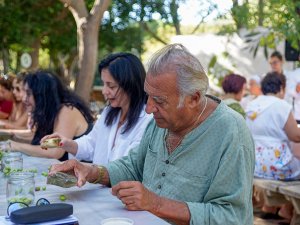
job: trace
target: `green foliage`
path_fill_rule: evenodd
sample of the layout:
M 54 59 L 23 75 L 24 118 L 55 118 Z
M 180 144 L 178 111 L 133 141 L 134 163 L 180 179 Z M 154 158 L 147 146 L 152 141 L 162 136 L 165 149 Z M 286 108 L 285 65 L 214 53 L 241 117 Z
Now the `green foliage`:
M 76 26 L 71 14 L 69 12 L 59 1 L 53 1 L 49 0 L 41 1 L 30 0 L 18 1 L 14 0 L 10 1 L 6 0 L 4 5 L 0 6 L 0 15 L 1 13 L 0 22 L 0 49 L 9 49 L 15 52 L 30 52 L 32 44 L 39 40 L 41 44 L 41 48 L 50 49 L 49 53 L 52 58 L 56 58 L 58 53 L 68 53 L 72 48 L 76 48 Z M 17 69 L 15 64 L 11 64 L 11 69 Z
M 251 37 L 258 35 L 254 32 L 250 34 L 248 42 L 255 42 L 250 47 L 255 57 L 258 48 L 263 47 L 266 58 L 268 55 L 268 48 L 275 49 L 279 41 L 286 39 L 292 43 L 293 47 L 299 48 L 299 44 L 300 16 L 300 1 L 274 0 L 264 1 L 260 0 L 262 1 L 257 1 L 249 3 L 238 4 L 237 1 L 232 1 L 235 2 L 231 10 L 231 13 L 236 25 L 236 31 L 238 32 L 240 28 L 255 29 L 259 26 L 266 28 L 268 32 L 261 33 L 255 40 Z M 241 26 L 242 23 L 245 26 Z M 233 32 L 230 29 L 229 32 Z

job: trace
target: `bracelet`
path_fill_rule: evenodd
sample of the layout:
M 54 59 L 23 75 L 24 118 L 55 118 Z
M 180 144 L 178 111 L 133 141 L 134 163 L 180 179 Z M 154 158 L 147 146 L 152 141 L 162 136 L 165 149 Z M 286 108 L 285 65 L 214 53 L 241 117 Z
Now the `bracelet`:
M 98 171 L 98 176 L 96 180 L 90 183 L 96 184 L 100 183 L 102 180 L 104 176 L 106 168 L 105 170 L 105 167 L 99 165 L 95 165 L 93 164 L 94 167 L 97 167 Z

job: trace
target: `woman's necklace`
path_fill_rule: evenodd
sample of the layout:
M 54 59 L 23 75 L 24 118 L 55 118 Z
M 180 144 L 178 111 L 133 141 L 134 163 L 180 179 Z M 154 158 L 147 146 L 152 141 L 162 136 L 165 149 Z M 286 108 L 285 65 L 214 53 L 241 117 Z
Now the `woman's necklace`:
M 201 112 L 191 127 L 186 133 L 179 138 L 179 140 L 175 140 L 178 138 L 176 137 L 172 137 L 172 136 L 169 132 L 169 130 L 167 130 L 167 134 L 165 140 L 167 149 L 169 153 L 170 153 L 176 149 L 179 146 L 187 133 L 191 131 L 196 125 L 200 119 L 205 110 L 207 106 L 207 97 L 205 97 L 205 104 Z

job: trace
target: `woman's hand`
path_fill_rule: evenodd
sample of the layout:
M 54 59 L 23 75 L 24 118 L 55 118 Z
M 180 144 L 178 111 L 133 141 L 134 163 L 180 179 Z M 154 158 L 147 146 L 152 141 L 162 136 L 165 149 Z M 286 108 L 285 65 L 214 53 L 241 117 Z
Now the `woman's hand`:
M 54 134 L 44 136 L 41 140 L 40 143 L 42 144 L 45 140 L 53 138 L 59 138 L 60 140 L 58 147 L 63 149 L 65 151 L 70 153 L 74 155 L 76 155 L 78 146 L 77 147 L 77 143 L 74 140 L 67 138 L 63 136 L 58 133 L 52 133 Z M 45 147 L 44 149 L 46 149 Z

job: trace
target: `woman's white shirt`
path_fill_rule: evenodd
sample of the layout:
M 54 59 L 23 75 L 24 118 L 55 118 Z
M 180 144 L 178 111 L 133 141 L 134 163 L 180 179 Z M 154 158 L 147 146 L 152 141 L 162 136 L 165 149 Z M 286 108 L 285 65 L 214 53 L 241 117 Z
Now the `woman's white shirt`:
M 112 125 L 108 126 L 105 125 L 105 119 L 108 112 L 109 107 L 106 107 L 103 111 L 100 118 L 96 122 L 91 132 L 84 136 L 75 140 L 78 144 L 78 148 L 76 158 L 80 160 L 93 161 L 93 163 L 106 166 L 108 162 L 113 161 L 127 155 L 130 150 L 139 145 L 145 129 L 153 117 L 152 114 L 147 114 L 143 109 L 136 124 L 130 130 L 123 134 L 122 135 L 123 128 L 127 125 L 124 123 L 118 130 L 118 126 L 120 118 L 120 112 L 117 118 Z
M 261 95 L 248 104 L 246 111 L 246 122 L 253 136 L 255 144 L 255 152 L 256 158 L 254 175 L 257 177 L 280 180 L 296 179 L 300 179 L 300 161 L 293 156 L 290 146 L 289 140 L 285 132 L 284 128 L 292 108 L 286 101 L 273 96 L 267 96 Z

